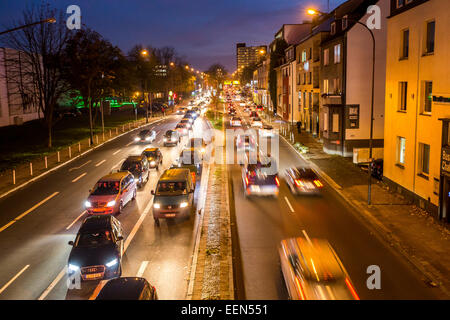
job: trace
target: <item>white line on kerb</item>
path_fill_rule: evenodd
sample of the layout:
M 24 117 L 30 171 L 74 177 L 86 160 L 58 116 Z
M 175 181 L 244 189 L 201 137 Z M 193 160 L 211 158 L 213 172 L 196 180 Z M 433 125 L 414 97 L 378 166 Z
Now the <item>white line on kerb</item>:
M 65 229 L 67 230 L 71 228 L 85 213 L 87 213 L 86 209 L 85 211 L 83 211 L 70 225 Z
M 121 151 L 121 149 L 117 150 L 117 151 L 112 154 L 115 155 Z
M 284 198 L 288 205 L 292 213 L 294 213 L 295 212 L 291 204 L 286 196 Z
M 101 161 L 95 165 L 97 167 L 104 163 L 105 162 L 107 161 L 105 159 Z
M 23 268 L 0 289 L 0 294 L 8 288 L 11 284 L 13 282 L 31 265 L 27 265 Z
M 86 172 L 82 174 L 76 178 L 72 180 L 72 183 L 76 182 L 88 173 Z
M 139 269 L 136 275 L 136 277 L 142 277 L 142 276 L 146 269 L 149 262 L 150 261 L 143 261 L 141 264 Z
M 312 244 L 312 243 L 308 235 L 305 230 L 302 230 L 302 232 L 305 236 L 306 239 L 311 246 Z

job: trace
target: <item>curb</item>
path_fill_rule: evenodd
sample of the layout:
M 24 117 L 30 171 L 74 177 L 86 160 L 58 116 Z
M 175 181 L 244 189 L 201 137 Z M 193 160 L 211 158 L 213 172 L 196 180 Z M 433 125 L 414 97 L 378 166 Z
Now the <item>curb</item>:
M 354 209 L 353 214 L 356 217 L 374 232 L 374 234 L 379 240 L 387 245 L 387 247 L 395 247 L 395 253 L 399 254 L 409 262 L 425 279 L 427 284 L 433 283 L 437 284 L 440 282 L 433 280 L 441 277 L 425 269 L 419 261 L 408 253 L 400 244 L 402 241 L 396 237 L 394 233 L 383 224 L 366 209 L 355 201 L 350 199 L 341 191 L 342 187 L 340 186 L 330 177 L 315 164 L 311 161 L 307 159 L 291 145 L 287 139 L 280 135 L 299 156 L 306 162 L 310 164 L 312 168 L 316 170 L 319 175 L 335 190 L 344 201 Z M 438 285 L 439 288 L 450 297 L 450 294 L 447 289 Z M 356 212 L 362 213 L 367 220 L 363 219 L 361 215 L 356 214 Z
M 147 123 L 143 125 L 137 127 L 133 129 L 116 136 L 93 147 L 88 150 L 61 164 L 53 168 L 48 170 L 41 174 L 31 179 L 12 189 L 0 195 L 0 199 L 1 199 L 12 193 L 21 189 L 31 183 L 38 180 L 48 174 L 74 161 L 78 159 L 92 151 L 95 150 L 100 147 L 107 143 L 112 141 L 124 135 L 134 131 L 148 125 L 156 123 L 164 119 L 159 119 L 149 123 Z

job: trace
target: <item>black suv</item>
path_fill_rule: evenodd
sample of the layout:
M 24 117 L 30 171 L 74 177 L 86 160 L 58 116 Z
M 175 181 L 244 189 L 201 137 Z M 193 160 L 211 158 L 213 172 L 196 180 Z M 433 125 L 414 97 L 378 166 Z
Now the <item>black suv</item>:
M 132 156 L 129 156 L 123 163 L 119 171 L 128 171 L 132 173 L 134 177 L 137 181 L 138 186 L 141 188 L 149 179 L 149 164 L 146 156 L 140 155 L 136 155 Z
M 74 241 L 69 241 L 69 245 L 73 246 L 68 259 L 68 273 L 70 278 L 80 275 L 82 280 L 99 280 L 120 277 L 122 272 L 121 261 L 124 250 L 124 242 L 121 224 L 116 218 L 110 215 L 97 215 L 86 218 L 80 228 Z

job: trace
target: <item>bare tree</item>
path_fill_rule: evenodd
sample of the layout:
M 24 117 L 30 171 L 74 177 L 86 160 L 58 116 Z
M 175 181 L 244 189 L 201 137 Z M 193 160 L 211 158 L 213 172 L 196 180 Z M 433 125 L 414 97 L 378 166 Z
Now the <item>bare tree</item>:
M 42 120 L 46 127 L 48 139 L 47 144 L 49 148 L 52 147 L 52 130 L 55 123 L 58 119 L 55 119 L 54 114 L 58 99 L 69 89 L 68 83 L 64 80 L 60 71 L 62 66 L 64 48 L 71 35 L 65 24 L 64 13 L 56 9 L 52 8 L 47 4 L 43 4 L 39 6 L 32 6 L 24 10 L 22 18 L 14 23 L 13 27 L 30 24 L 47 19 L 52 17 L 56 17 L 56 23 L 46 23 L 33 26 L 9 33 L 3 36 L 0 40 L 3 45 L 18 51 L 20 54 L 8 56 L 7 64 L 16 66 L 21 75 L 20 79 L 26 79 L 25 82 L 32 82 L 32 86 L 21 84 L 17 85 L 17 88 L 23 97 L 28 97 L 24 101 L 36 102 L 38 107 L 39 111 L 43 116 Z M 9 82 L 13 77 L 9 77 Z

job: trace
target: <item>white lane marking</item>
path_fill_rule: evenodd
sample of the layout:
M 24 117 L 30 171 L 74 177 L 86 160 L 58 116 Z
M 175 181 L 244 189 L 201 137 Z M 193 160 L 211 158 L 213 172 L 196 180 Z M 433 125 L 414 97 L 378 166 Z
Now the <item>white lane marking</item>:
M 29 213 L 58 194 L 59 194 L 59 192 L 55 192 L 49 196 L 29 209 L 20 215 L 15 218 L 15 219 L 11 221 L 7 224 L 1 228 L 0 227 L 0 232 L 2 232 L 3 231 L 14 223 L 21 219 Z
M 124 246 L 124 252 L 126 251 L 130 243 L 134 237 L 142 223 L 145 218 L 149 212 L 152 207 L 153 203 L 153 197 L 149 202 L 147 206 L 144 210 L 139 219 L 133 228 L 126 240 Z
M 292 213 L 294 213 L 295 212 L 291 204 L 286 196 L 284 198 L 288 205 Z
M 70 225 L 65 229 L 67 230 L 71 228 L 83 215 L 87 213 L 86 209 L 85 211 L 83 211 Z
M 29 265 L 27 265 L 23 268 L 0 289 L 0 294 L 8 288 L 11 284 L 13 282 L 29 267 L 31 266 Z
M 98 167 L 99 166 L 105 162 L 106 162 L 106 159 L 105 159 L 101 161 L 94 166 Z
M 304 235 L 309 244 L 312 245 L 312 242 L 309 237 L 305 230 L 302 230 L 302 232 Z
M 57 284 L 62 278 L 66 273 L 66 269 L 67 267 L 65 266 L 53 281 L 49 286 L 41 295 L 38 299 L 39 300 L 44 300 L 46 297 Z
M 82 174 L 76 178 L 72 180 L 72 183 L 76 182 L 87 174 L 87 172 L 86 172 Z
M 112 167 L 111 166 L 111 170 L 112 170 L 121 164 L 126 158 L 124 158 L 122 159 Z
M 69 168 L 69 172 L 74 170 L 79 169 L 84 166 L 91 162 L 93 160 L 88 160 L 88 161 L 78 167 L 74 167 L 70 169 Z
M 149 262 L 150 261 L 143 261 L 141 264 L 139 269 L 136 275 L 136 277 L 142 277 L 142 276 L 145 271 L 145 269 L 146 269 Z
M 131 145 L 131 144 L 135 142 L 133 141 L 132 141 L 126 145 L 127 147 Z
M 112 154 L 115 155 L 121 151 L 121 149 L 117 150 L 117 151 Z

